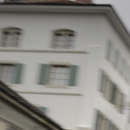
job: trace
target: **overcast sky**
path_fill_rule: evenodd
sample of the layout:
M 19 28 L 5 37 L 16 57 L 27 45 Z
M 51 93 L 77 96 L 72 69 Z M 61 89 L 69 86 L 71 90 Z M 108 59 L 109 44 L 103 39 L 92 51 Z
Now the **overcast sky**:
M 130 0 L 91 0 L 94 2 L 92 3 L 101 4 L 109 4 L 113 5 L 114 8 L 121 20 L 122 21 L 129 32 L 130 34 Z

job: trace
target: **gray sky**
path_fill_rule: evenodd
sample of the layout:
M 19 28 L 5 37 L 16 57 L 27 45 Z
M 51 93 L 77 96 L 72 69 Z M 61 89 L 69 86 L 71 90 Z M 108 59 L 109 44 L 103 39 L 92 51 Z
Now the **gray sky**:
M 130 0 L 91 0 L 94 2 L 92 3 L 101 4 L 111 4 L 114 8 L 121 20 L 122 21 L 129 32 L 130 34 Z

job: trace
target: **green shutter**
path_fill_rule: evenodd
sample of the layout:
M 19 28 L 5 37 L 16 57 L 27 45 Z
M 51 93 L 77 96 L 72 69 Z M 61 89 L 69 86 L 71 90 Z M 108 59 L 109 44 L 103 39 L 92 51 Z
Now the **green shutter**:
M 45 107 L 37 107 L 39 110 L 45 114 L 47 112 L 47 108 Z
M 49 65 L 45 64 L 40 64 L 40 71 L 39 75 L 40 73 L 39 78 L 39 84 L 47 84 L 48 80 L 47 82 L 48 78 L 48 73 Z
M 22 75 L 23 64 L 15 64 L 16 69 L 15 67 L 16 71 L 15 75 L 16 73 L 15 78 L 15 79 L 14 83 L 19 84 L 21 83 L 21 79 Z
M 75 65 L 71 65 L 69 66 L 70 68 L 70 72 L 69 85 L 71 86 L 75 86 L 76 85 L 76 81 L 77 71 L 77 66 Z

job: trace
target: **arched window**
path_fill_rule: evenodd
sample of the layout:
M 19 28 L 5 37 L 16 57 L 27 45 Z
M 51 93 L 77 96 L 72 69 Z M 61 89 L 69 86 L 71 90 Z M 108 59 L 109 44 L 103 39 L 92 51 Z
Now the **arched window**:
M 19 28 L 13 27 L 9 27 L 11 28 L 7 28 L 3 29 L 2 34 L 2 40 L 1 47 L 18 47 L 19 45 L 19 40 L 21 33 L 21 29 Z
M 74 45 L 73 42 L 74 44 L 74 38 L 75 34 L 74 31 L 67 29 L 62 29 L 60 30 L 56 30 L 54 33 L 54 38 L 52 46 L 52 48 L 61 49 L 72 49 Z

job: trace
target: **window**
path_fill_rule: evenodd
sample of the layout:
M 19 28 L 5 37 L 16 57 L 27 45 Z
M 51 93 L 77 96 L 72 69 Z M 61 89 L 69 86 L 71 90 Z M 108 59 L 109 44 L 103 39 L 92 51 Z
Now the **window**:
M 118 69 L 120 73 L 124 78 L 126 81 L 129 81 L 129 77 L 128 70 L 127 71 L 128 67 L 127 63 L 125 59 L 121 58 L 120 52 L 117 50 L 115 50 L 113 44 L 109 41 L 108 40 L 106 51 L 106 56 L 107 60 L 108 60 Z
M 77 67 L 76 65 L 58 65 L 54 64 L 54 65 L 41 64 L 40 67 L 40 71 L 39 84 L 44 84 L 45 86 L 45 84 L 57 86 L 75 86 L 76 84 Z
M 61 49 L 72 49 L 73 48 L 74 38 L 74 31 L 66 29 L 61 29 L 63 30 L 58 30 L 54 32 L 54 38 L 52 48 Z
M 9 64 L 1 63 L 0 66 L 0 80 L 4 82 L 5 83 L 20 83 L 21 79 L 22 68 L 22 64 Z
M 12 78 L 14 77 L 15 71 L 14 72 L 15 68 L 14 70 L 15 66 L 12 64 L 0 64 L 0 77 L 1 81 L 5 82 L 6 83 L 11 83 L 13 79 Z
M 98 111 L 97 113 L 97 117 L 95 130 L 119 130 L 113 123 L 102 114 Z
M 102 76 L 101 87 L 101 91 L 108 100 L 112 99 L 111 98 L 111 95 L 112 83 L 108 76 L 103 72 L 102 71 Z
M 2 40 L 1 47 L 18 47 L 19 45 L 19 40 L 21 33 L 21 29 L 17 28 L 13 27 L 15 28 L 11 27 L 13 28 L 9 28 L 3 29 Z
M 120 91 L 116 85 L 117 84 L 114 84 L 106 74 L 102 71 L 102 75 L 101 86 L 101 91 L 106 99 L 116 106 L 116 107 L 122 114 L 123 108 L 125 103 L 123 102 L 125 101 L 124 98 L 124 94 Z
M 116 104 L 116 99 L 118 90 L 117 92 L 117 88 L 115 84 L 113 84 L 112 92 L 111 101 L 113 104 Z
M 69 82 L 70 68 L 68 66 L 62 65 L 52 65 L 50 68 L 49 83 L 51 85 L 58 85 L 65 86 L 69 84 Z

